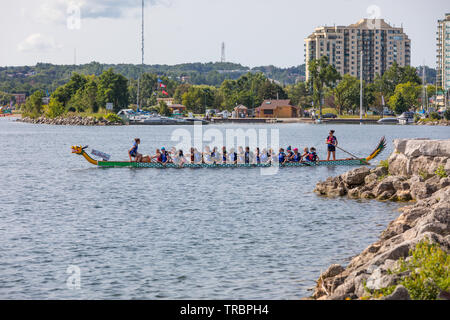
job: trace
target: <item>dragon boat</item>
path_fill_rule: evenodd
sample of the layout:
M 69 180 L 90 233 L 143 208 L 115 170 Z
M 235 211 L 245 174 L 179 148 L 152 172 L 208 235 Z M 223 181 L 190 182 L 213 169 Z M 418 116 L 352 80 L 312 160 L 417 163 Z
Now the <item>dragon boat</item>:
M 106 168 L 122 167 L 135 168 L 259 168 L 270 167 L 274 165 L 282 167 L 300 167 L 323 166 L 359 166 L 370 165 L 369 161 L 370 161 L 377 157 L 386 147 L 386 142 L 384 137 L 383 137 L 374 151 L 367 158 L 352 158 L 328 161 L 324 160 L 313 162 L 300 162 L 296 163 L 274 164 L 269 163 L 261 164 L 196 164 L 186 163 L 182 166 L 171 163 L 164 164 L 151 162 L 150 163 L 138 162 L 99 161 L 94 159 L 85 151 L 88 147 L 72 146 L 72 153 L 83 156 L 88 162 L 99 167 Z

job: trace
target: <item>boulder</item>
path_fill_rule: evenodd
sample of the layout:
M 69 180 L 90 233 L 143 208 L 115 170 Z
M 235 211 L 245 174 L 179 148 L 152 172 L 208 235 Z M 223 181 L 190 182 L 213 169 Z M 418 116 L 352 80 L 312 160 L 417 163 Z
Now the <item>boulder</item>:
M 384 300 L 411 300 L 411 298 L 408 291 L 404 286 L 400 285 L 398 285 L 392 294 L 381 299 Z
M 437 190 L 437 186 L 432 185 L 426 182 L 418 182 L 420 183 L 416 183 L 411 186 L 411 195 L 413 199 L 419 200 L 428 198 Z
M 370 169 L 366 167 L 362 167 L 350 171 L 342 175 L 342 179 L 346 186 L 349 187 L 354 186 L 358 186 L 363 184 L 366 176 L 370 175 Z
M 370 173 L 372 174 L 367 175 L 364 180 L 364 183 L 367 185 L 377 181 L 379 176 L 377 174 L 373 173 Z
M 377 187 L 375 187 L 374 192 L 377 198 L 383 194 L 383 193 L 388 192 L 392 196 L 395 192 L 396 191 L 394 187 L 393 180 L 389 177 L 379 183 Z
M 384 176 L 388 175 L 389 173 L 388 169 L 385 167 L 381 166 L 371 170 L 371 174 L 375 174 L 377 177 Z
M 324 279 L 337 276 L 345 270 L 342 266 L 337 264 L 333 264 L 324 272 L 322 273 L 321 278 Z

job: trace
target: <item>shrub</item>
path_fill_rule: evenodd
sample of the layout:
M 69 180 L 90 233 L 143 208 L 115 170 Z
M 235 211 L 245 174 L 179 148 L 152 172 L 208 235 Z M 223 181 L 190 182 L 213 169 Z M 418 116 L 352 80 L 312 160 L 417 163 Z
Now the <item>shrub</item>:
M 449 176 L 448 175 L 443 165 L 441 165 L 436 169 L 435 174 L 441 178 L 445 178 Z
M 64 114 L 65 113 L 65 109 L 62 103 L 61 103 L 57 100 L 52 98 L 47 108 L 46 107 L 46 111 L 45 115 L 49 118 L 55 118 L 60 116 Z
M 420 169 L 418 173 L 420 177 L 421 177 L 425 180 L 427 180 L 433 176 L 431 175 L 427 172 L 421 169 Z
M 445 119 L 450 121 L 450 109 L 447 109 L 444 113 L 443 115 Z
M 105 116 L 105 118 L 106 120 L 112 123 L 121 123 L 122 121 L 122 119 L 117 115 L 113 113 L 110 113 Z
M 379 167 L 383 167 L 387 169 L 389 172 L 389 161 L 387 160 L 381 160 L 379 164 Z
M 439 120 L 441 119 L 440 115 L 436 112 L 432 112 L 431 114 L 430 112 L 430 118 L 434 120 Z
M 400 282 L 408 291 L 412 299 L 417 300 L 436 300 L 441 291 L 448 291 L 450 288 L 450 256 L 436 244 L 431 244 L 426 240 L 418 243 L 415 249 L 410 251 L 411 260 L 407 262 L 403 259 L 400 260 L 400 267 L 399 272 L 410 272 L 410 275 L 403 278 Z
M 403 273 L 408 274 L 401 278 L 398 284 L 403 285 L 408 291 L 413 300 L 436 300 L 441 291 L 448 291 L 450 288 L 450 256 L 436 244 L 432 244 L 427 240 L 423 240 L 416 245 L 416 247 L 409 252 L 410 258 L 408 262 L 403 258 L 399 260 L 399 267 L 396 271 L 388 270 L 388 274 L 398 274 Z M 368 289 L 365 282 L 362 283 L 365 290 L 369 295 L 361 298 L 364 300 L 390 295 L 395 289 L 397 285 L 391 286 L 377 290 L 372 290 Z

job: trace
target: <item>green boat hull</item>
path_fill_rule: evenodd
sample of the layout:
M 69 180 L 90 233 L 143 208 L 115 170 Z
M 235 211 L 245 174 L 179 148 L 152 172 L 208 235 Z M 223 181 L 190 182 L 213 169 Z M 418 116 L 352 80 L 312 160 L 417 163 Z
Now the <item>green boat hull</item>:
M 271 164 L 184 164 L 182 167 L 178 165 L 171 163 L 165 165 L 158 163 L 147 163 L 125 162 L 114 162 L 98 161 L 98 166 L 105 168 L 123 167 L 134 168 L 158 168 L 162 169 L 167 168 L 264 168 L 271 167 Z M 289 163 L 278 165 L 280 167 L 303 167 L 326 166 L 355 166 L 368 165 L 368 162 L 364 159 L 350 159 L 346 160 L 326 161 L 311 162 Z

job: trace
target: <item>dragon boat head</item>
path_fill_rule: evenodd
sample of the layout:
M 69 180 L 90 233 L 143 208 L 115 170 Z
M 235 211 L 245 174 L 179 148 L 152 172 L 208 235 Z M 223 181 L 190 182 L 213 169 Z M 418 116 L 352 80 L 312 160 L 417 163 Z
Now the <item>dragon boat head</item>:
M 76 146 L 72 146 L 71 149 L 72 149 L 72 153 L 79 154 L 81 155 L 87 147 Z

